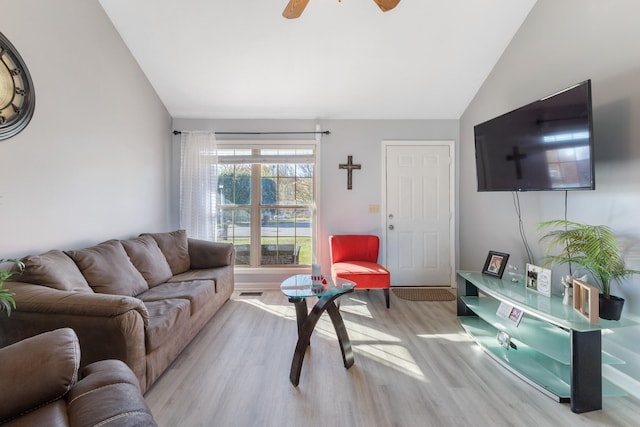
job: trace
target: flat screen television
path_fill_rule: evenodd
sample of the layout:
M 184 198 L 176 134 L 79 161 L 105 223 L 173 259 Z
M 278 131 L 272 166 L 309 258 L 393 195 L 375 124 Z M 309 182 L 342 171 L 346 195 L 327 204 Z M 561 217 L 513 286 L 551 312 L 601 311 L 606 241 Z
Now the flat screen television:
M 591 91 L 591 81 L 587 80 L 500 116 L 474 126 L 477 181 L 479 191 L 532 191 L 555 190 L 595 190 L 593 143 L 593 129 Z

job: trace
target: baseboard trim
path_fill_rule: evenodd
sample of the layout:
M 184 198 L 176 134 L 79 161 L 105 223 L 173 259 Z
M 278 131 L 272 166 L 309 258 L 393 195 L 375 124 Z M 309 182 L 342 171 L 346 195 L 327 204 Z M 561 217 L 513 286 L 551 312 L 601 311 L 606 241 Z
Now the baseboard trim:
M 602 365 L 602 374 L 604 378 L 622 389 L 630 395 L 636 398 L 640 399 L 640 381 L 637 380 L 624 373 L 612 366 L 608 365 Z
M 262 282 L 258 284 L 254 283 L 241 283 L 235 282 L 235 290 L 241 292 L 271 291 L 276 290 L 280 290 L 280 283 L 272 282 Z

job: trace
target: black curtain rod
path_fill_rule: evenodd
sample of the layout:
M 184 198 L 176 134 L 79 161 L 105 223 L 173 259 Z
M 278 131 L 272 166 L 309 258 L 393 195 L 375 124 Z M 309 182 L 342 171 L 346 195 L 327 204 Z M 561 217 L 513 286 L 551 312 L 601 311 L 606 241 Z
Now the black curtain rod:
M 214 132 L 215 135 L 275 135 L 296 134 L 320 134 L 329 135 L 331 131 L 308 131 L 304 132 Z M 173 130 L 173 135 L 178 135 L 183 132 L 178 130 Z

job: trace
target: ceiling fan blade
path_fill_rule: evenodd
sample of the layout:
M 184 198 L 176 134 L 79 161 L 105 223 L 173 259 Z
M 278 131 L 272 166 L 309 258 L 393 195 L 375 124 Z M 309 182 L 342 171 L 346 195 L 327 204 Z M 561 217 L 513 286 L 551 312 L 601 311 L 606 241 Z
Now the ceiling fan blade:
M 400 0 L 374 0 L 374 2 L 378 5 L 380 9 L 384 12 L 388 11 L 396 7 Z
M 310 0 L 289 0 L 289 2 L 285 8 L 282 15 L 286 18 L 291 19 L 299 18 Z

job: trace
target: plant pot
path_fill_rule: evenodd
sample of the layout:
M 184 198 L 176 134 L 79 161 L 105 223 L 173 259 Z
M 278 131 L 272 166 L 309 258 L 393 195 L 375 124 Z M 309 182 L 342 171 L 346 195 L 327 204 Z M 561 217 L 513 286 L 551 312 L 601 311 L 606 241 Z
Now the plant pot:
M 604 319 L 611 320 L 619 320 L 621 316 L 622 311 L 625 300 L 621 298 L 610 294 L 610 298 L 605 298 L 603 294 L 599 294 L 599 317 Z

